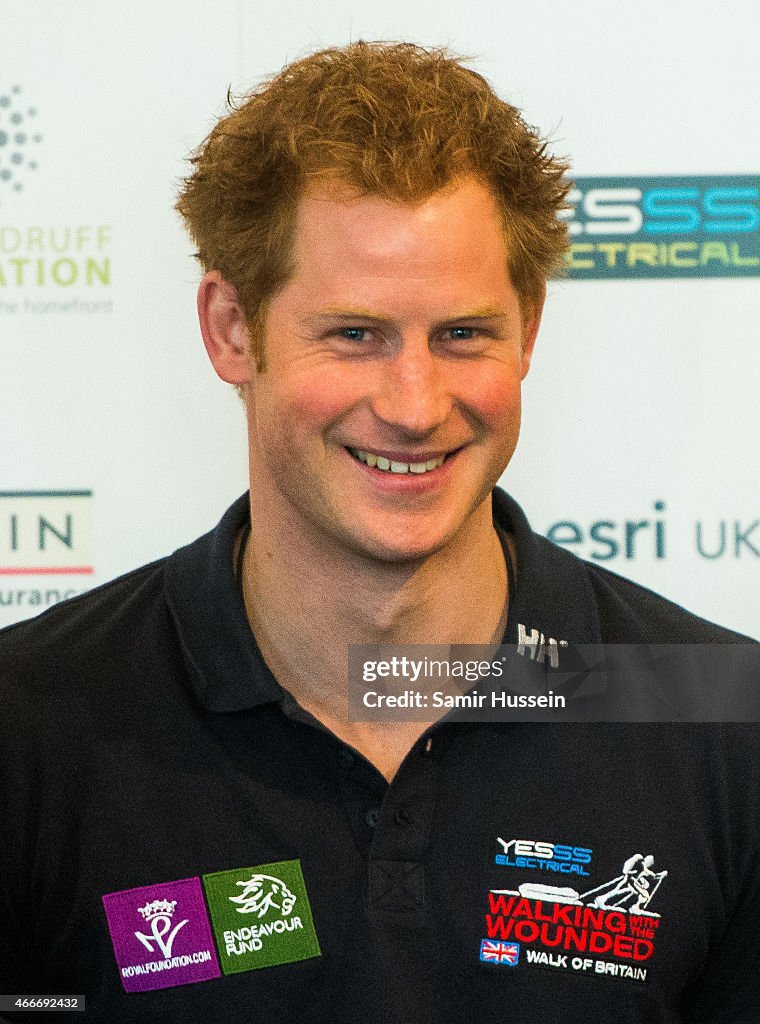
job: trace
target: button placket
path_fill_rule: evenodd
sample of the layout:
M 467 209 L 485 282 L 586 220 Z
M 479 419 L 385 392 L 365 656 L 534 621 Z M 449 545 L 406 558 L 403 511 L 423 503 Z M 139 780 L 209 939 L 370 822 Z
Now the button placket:
M 435 805 L 439 767 L 438 761 L 423 744 L 402 766 L 386 793 L 381 815 L 370 845 L 368 869 L 368 889 L 369 911 L 383 917 L 390 912 L 395 919 L 401 913 L 409 923 L 422 920 L 426 907 L 426 873 L 425 866 Z
M 380 815 L 380 806 L 387 791 L 387 783 L 358 753 L 342 743 L 334 752 L 335 780 L 346 816 L 351 828 L 357 850 L 365 859 L 368 855 Z

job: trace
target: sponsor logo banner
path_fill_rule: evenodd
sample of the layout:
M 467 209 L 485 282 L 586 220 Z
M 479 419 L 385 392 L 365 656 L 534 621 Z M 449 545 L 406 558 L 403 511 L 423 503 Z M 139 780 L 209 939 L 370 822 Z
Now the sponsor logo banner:
M 188 879 L 146 886 L 102 896 L 123 988 L 128 992 L 147 991 L 197 982 L 219 977 L 220 971 L 199 878 Z
M 95 570 L 92 552 L 92 514 L 93 492 L 89 490 L 43 490 L 37 491 L 0 491 L 0 627 L 10 624 L 28 615 L 36 614 L 57 603 L 80 594 L 91 586 Z
M 43 137 L 40 131 L 38 109 L 28 98 L 24 87 L 16 81 L 2 81 L 0 75 L 0 315 L 13 316 L 77 314 L 84 315 L 113 313 L 114 305 L 111 293 L 113 226 L 95 217 L 84 222 L 61 208 L 54 223 L 36 216 L 32 224 L 20 219 L 29 208 L 27 198 L 44 199 L 44 180 L 54 173 L 47 160 L 47 170 L 39 168 L 38 157 Z
M 583 877 L 590 877 L 590 868 L 594 851 L 590 848 L 552 842 L 518 839 L 513 838 L 508 840 L 498 837 L 497 842 L 502 848 L 502 852 L 495 855 L 495 862 L 498 866 L 560 874 L 573 874 Z
M 105 224 L 38 224 L 21 226 L 0 222 L 0 314 L 85 314 L 113 312 L 113 301 L 110 295 L 112 272 L 110 250 L 112 243 L 112 226 Z
M 488 893 L 483 925 L 486 937 L 481 940 L 480 961 L 498 962 L 499 950 L 495 947 L 515 945 L 524 950 L 524 965 L 578 973 L 601 974 L 636 982 L 648 981 L 661 923 L 660 913 L 653 909 L 658 891 L 669 872 L 656 869 L 654 855 L 636 853 L 627 858 L 617 876 L 589 889 L 527 881 L 512 889 L 493 889 Z M 578 848 L 583 855 L 592 851 Z
M 91 543 L 91 509 L 93 492 L 89 490 L 73 491 L 0 491 L 0 574 L 7 576 L 27 575 L 40 576 L 88 576 L 93 574 Z
M 299 859 L 203 875 L 203 881 L 224 975 L 308 959 L 321 955 Z
M 760 275 L 760 175 L 717 175 L 705 176 L 577 177 L 568 198 L 572 208 L 566 212 L 571 244 L 567 259 L 568 276 L 573 279 L 739 277 Z
M 760 560 L 760 518 L 746 512 L 738 518 L 734 515 L 721 518 L 698 518 L 687 522 L 684 508 L 678 510 L 679 521 L 668 522 L 668 506 L 664 500 L 653 501 L 650 511 L 643 505 L 627 514 L 610 518 L 609 513 L 602 517 L 575 518 L 570 516 L 554 520 L 542 530 L 548 539 L 581 557 L 598 561 L 629 561 L 654 562 L 668 560 L 678 553 L 712 561 L 719 559 L 746 561 Z
M 37 146 L 42 141 L 37 122 L 38 109 L 26 99 L 22 86 L 16 82 L 12 84 L 0 84 L 0 206 L 3 198 L 10 192 L 19 192 L 23 190 L 26 178 L 37 170 Z

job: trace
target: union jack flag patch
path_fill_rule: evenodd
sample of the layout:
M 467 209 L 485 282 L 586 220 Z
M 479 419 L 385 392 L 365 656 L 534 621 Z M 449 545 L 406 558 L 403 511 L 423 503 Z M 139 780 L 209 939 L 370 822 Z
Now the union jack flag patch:
M 519 959 L 519 953 L 520 947 L 519 943 L 482 939 L 480 949 L 480 961 L 509 966 L 517 966 Z

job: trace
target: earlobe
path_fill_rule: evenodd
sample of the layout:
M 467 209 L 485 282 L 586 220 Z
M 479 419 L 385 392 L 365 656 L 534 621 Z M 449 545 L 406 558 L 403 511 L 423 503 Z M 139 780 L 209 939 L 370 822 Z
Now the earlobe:
M 217 374 L 222 380 L 239 386 L 250 382 L 253 364 L 250 339 L 244 314 L 235 288 L 226 281 L 218 271 L 209 271 L 203 278 L 199 286 L 197 301 L 198 314 L 203 341 L 210 360 Z

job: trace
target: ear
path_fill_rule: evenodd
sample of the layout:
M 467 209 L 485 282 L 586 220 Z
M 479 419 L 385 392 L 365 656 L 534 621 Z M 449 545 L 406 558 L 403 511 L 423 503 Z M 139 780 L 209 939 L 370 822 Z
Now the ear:
M 527 308 L 528 316 L 523 325 L 521 379 L 525 378 L 529 369 L 541 321 L 545 301 L 546 289 L 544 285 L 540 295 L 533 299 L 525 301 L 529 303 Z
M 210 360 L 218 376 L 226 382 L 240 386 L 250 382 L 255 367 L 251 351 L 251 342 L 243 311 L 235 288 L 226 281 L 218 271 L 211 271 L 204 276 L 199 286 L 197 300 L 198 315 L 204 344 Z

